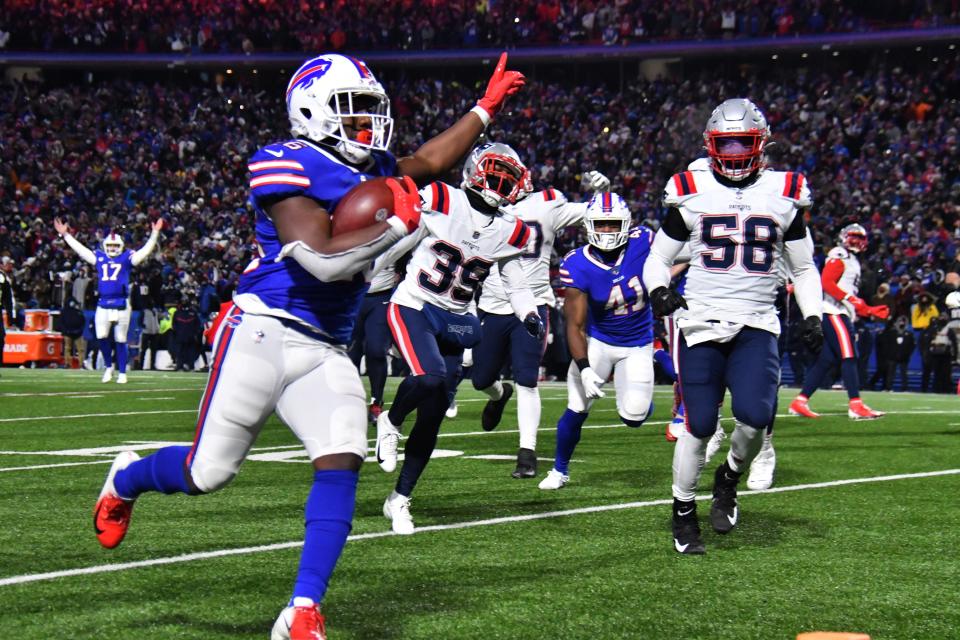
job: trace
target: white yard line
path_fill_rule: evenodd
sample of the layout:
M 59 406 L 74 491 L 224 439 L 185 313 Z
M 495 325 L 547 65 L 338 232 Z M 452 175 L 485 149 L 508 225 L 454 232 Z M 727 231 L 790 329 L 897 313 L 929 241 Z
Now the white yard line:
M 113 461 L 112 457 L 111 459 L 83 462 L 74 462 L 50 464 L 8 468 L 0 468 L 0 472 L 20 471 L 44 469 L 90 465 L 111 464 Z
M 23 397 L 51 397 L 62 396 L 67 397 L 88 394 L 96 392 L 111 395 L 135 393 L 137 394 L 146 393 L 163 393 L 187 391 L 202 391 L 204 387 L 196 387 L 179 388 L 119 389 L 112 389 L 105 387 L 94 387 L 90 389 L 82 391 L 46 392 L 0 393 L 0 398 Z
M 0 418 L 0 423 L 11 423 L 31 421 L 56 420 L 79 419 L 83 418 L 144 415 L 163 414 L 197 413 L 196 407 L 191 409 L 173 410 L 137 411 L 125 412 L 101 413 L 79 414 L 52 416 L 39 416 L 8 418 Z
M 231 556 L 253 554 L 302 547 L 302 540 L 280 543 L 194 553 L 140 561 L 91 566 L 51 572 L 19 575 L 0 579 L 0 587 L 39 582 L 84 575 L 123 571 L 139 568 L 189 562 Z M 488 519 L 422 527 L 416 529 L 416 534 L 487 526 L 628 509 L 672 505 L 672 499 L 657 500 L 622 503 Z M 960 474 L 960 469 L 948 469 L 939 471 L 848 479 L 771 488 L 760 491 L 743 491 L 738 495 L 743 496 L 771 493 L 781 493 L 850 485 L 944 476 Z M 349 536 L 348 540 L 356 541 L 396 536 L 392 531 L 381 531 Z M 701 495 L 696 498 L 699 502 L 711 499 L 711 495 Z

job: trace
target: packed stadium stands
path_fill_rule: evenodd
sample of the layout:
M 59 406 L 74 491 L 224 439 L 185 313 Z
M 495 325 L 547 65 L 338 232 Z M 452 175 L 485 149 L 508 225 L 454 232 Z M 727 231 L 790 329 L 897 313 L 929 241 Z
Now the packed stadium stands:
M 898 27 L 926 28 L 958 23 L 956 4 L 888 0 L 879 2 L 825 2 L 800 0 L 762 3 L 751 0 L 697 0 L 673 4 L 646 0 L 591 0 L 569 3 L 552 0 L 429 1 L 389 0 L 385 2 L 332 0 L 309 3 L 289 3 L 276 0 L 234 0 L 226 3 L 207 0 L 166 0 L 148 3 L 134 0 L 105 0 L 39 3 L 27 0 L 6 0 L 0 23 L 0 46 L 11 50 L 164 52 L 207 53 L 283 51 L 409 50 L 589 43 L 612 46 L 651 41 L 716 38 L 792 37 L 803 34 L 874 31 Z

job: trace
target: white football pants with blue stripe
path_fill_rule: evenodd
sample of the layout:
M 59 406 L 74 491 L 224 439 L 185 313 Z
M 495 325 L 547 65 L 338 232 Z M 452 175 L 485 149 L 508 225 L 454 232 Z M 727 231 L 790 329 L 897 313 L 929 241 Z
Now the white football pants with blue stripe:
M 588 359 L 592 370 L 602 379 L 606 381 L 613 372 L 617 407 L 620 417 L 631 422 L 640 423 L 646 419 L 651 406 L 654 382 L 653 355 L 652 344 L 636 347 L 627 347 L 611 345 L 589 336 L 588 341 Z M 593 401 L 587 398 L 583 388 L 579 369 L 575 362 L 571 362 L 567 375 L 568 398 L 568 409 L 580 413 L 587 413 Z
M 233 306 L 219 329 L 214 345 L 214 362 L 201 404 L 196 436 L 188 460 L 191 476 L 198 489 L 207 493 L 220 489 L 233 479 L 268 417 L 275 412 L 303 444 L 311 460 L 330 454 L 349 453 L 365 458 L 367 453 L 367 428 L 366 397 L 359 375 L 345 350 L 308 336 L 273 317 L 245 313 Z

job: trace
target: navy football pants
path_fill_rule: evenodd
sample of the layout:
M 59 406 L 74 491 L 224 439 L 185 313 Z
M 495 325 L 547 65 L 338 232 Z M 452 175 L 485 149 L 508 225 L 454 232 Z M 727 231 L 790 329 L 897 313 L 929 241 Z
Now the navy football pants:
M 537 386 L 540 362 L 546 345 L 546 338 L 540 339 L 530 335 L 521 321 L 514 314 L 506 315 L 480 312 L 482 335 L 480 343 L 473 351 L 474 363 L 472 371 L 472 380 L 474 388 L 480 390 L 488 388 L 497 380 L 509 354 L 513 379 L 518 385 L 532 388 Z M 549 311 L 547 305 L 539 305 L 538 312 L 545 327 L 549 327 Z
M 716 429 L 718 411 L 727 388 L 731 391 L 733 416 L 739 421 L 755 429 L 766 429 L 775 418 L 780 372 L 776 335 L 763 330 L 746 327 L 732 340 L 725 343 L 710 341 L 688 347 L 681 330 L 679 345 L 679 376 L 688 429 L 697 438 L 711 437 Z

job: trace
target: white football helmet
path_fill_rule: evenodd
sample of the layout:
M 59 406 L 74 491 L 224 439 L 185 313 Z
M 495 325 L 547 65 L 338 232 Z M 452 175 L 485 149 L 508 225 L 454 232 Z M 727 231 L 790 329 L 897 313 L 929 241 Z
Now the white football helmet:
M 953 291 L 946 296 L 945 301 L 947 308 L 952 309 L 960 308 L 960 291 Z
M 293 75 L 286 89 L 286 102 L 292 133 L 314 141 L 331 143 L 344 158 L 353 163 L 366 162 L 373 150 L 386 150 L 390 143 L 393 127 L 389 100 L 384 89 L 364 63 L 356 58 L 337 54 L 325 54 L 304 62 Z M 370 118 L 370 129 L 360 130 L 355 139 L 349 136 L 344 126 L 344 118 Z
M 850 251 L 857 254 L 867 249 L 868 244 L 868 240 L 866 231 L 864 227 L 858 223 L 854 223 L 844 226 L 840 232 L 839 237 L 840 241 L 845 248 Z
M 603 251 L 609 251 L 620 247 L 627 243 L 632 220 L 632 214 L 624 199 L 618 194 L 610 192 L 601 192 L 594 195 L 588 203 L 584 217 L 584 222 L 587 232 L 587 239 L 589 244 Z M 617 231 L 596 231 L 597 223 L 611 223 L 619 226 Z
M 489 205 L 497 208 L 509 204 L 513 204 L 532 189 L 529 173 L 516 151 L 506 144 L 501 143 L 487 142 L 476 147 L 469 155 L 464 165 L 462 175 L 462 188 L 474 191 Z
M 715 108 L 710 117 L 703 134 L 707 154 L 711 158 L 713 170 L 728 179 L 736 181 L 743 180 L 765 165 L 764 151 L 770 136 L 770 131 L 765 116 L 750 100 L 741 98 L 726 100 Z
M 103 251 L 107 256 L 112 258 L 121 255 L 124 249 L 124 241 L 117 233 L 112 232 L 103 239 L 102 244 Z

